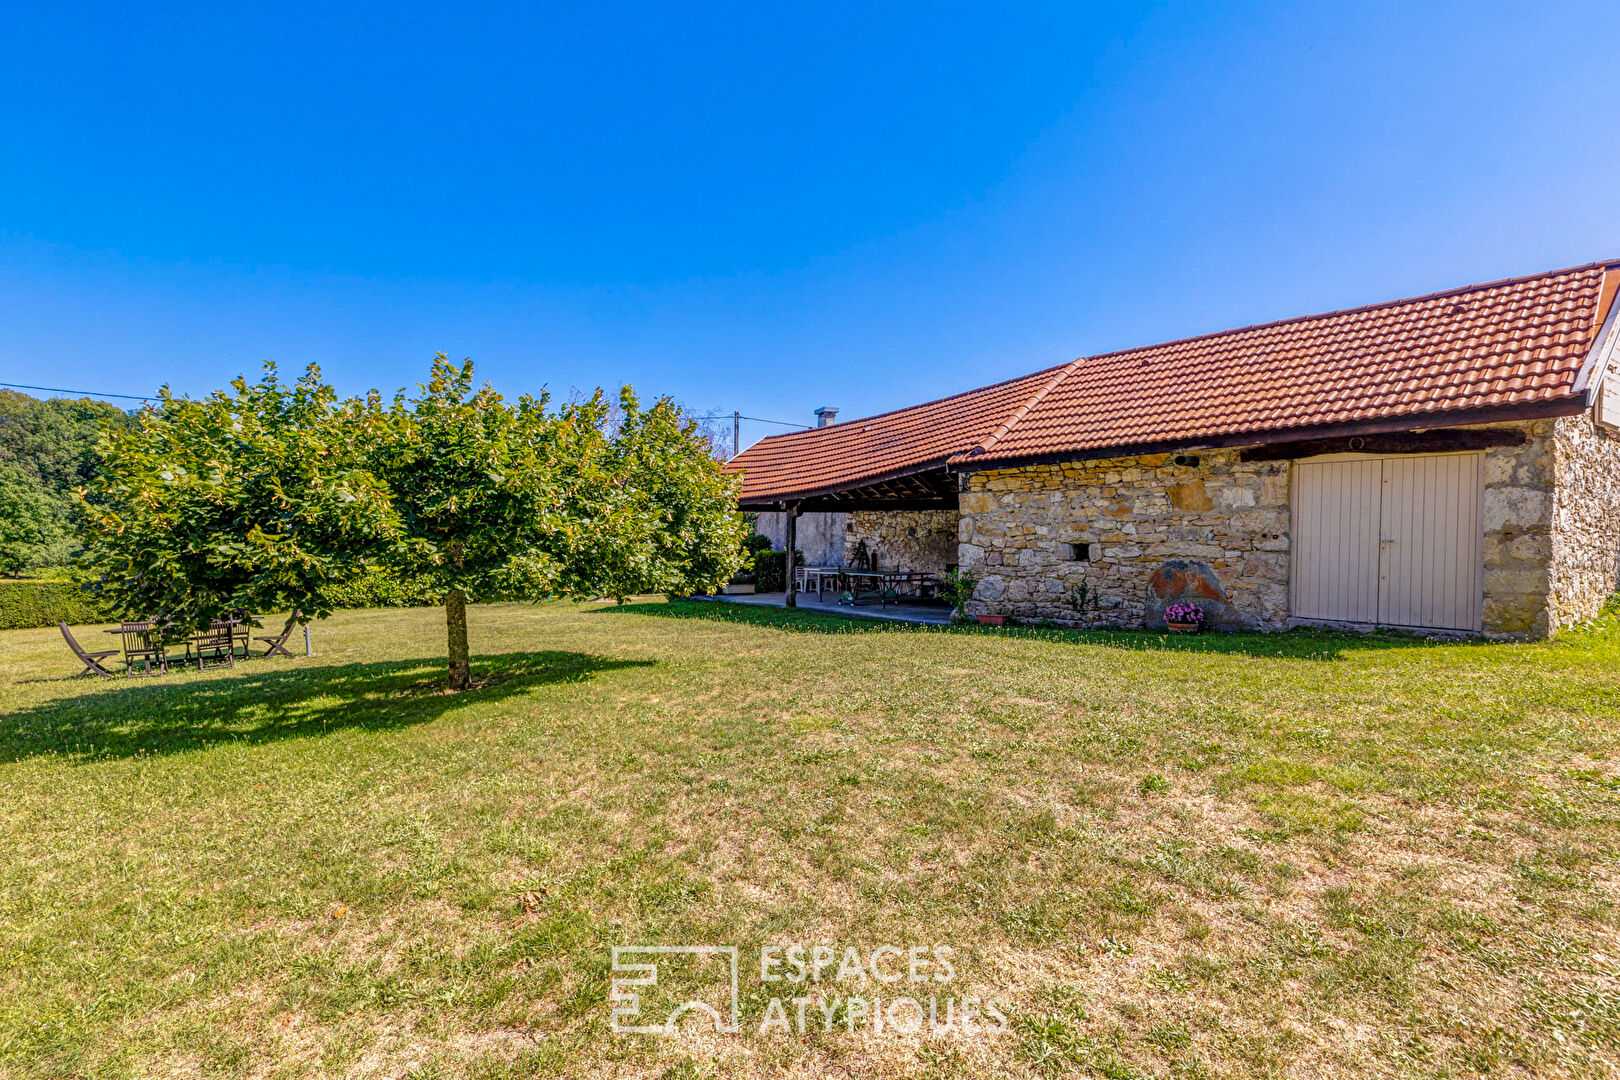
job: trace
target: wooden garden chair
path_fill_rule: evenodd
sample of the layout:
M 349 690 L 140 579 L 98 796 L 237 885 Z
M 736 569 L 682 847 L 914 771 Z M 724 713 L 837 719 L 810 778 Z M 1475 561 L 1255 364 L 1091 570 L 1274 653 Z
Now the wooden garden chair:
M 66 642 L 75 655 L 83 662 L 84 668 L 74 677 L 98 676 L 112 678 L 115 674 L 102 665 L 102 661 L 117 655 L 120 651 L 116 649 L 94 652 L 86 652 L 76 640 L 65 622 L 59 622 L 59 628 Z
M 255 637 L 258 641 L 264 643 L 268 646 L 263 658 L 268 658 L 274 655 L 284 656 L 288 658 L 295 658 L 293 654 L 286 649 L 285 643 L 297 627 L 296 618 L 298 613 L 294 612 L 293 617 L 279 634 Z
M 241 649 L 241 658 L 249 659 L 250 635 L 253 628 L 253 617 L 245 613 L 240 613 L 233 622 L 233 633 L 238 634 L 235 640 Z
M 147 677 L 159 674 L 166 674 L 168 660 L 160 628 L 151 622 L 127 622 L 119 624 L 118 632 L 122 640 L 127 675 L 135 675 L 133 668 L 138 663 L 143 664 L 143 670 L 139 677 Z M 158 669 L 155 673 L 152 669 L 155 661 Z
M 188 638 L 186 662 L 190 662 L 194 652 L 199 671 L 204 670 L 206 666 L 234 666 L 235 621 L 214 621 L 207 630 Z M 205 665 L 205 658 L 211 654 L 215 663 L 211 665 Z

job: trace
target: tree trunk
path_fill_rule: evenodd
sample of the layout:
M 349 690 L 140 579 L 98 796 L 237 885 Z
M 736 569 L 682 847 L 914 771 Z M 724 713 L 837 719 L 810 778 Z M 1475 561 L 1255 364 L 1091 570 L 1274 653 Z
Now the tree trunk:
M 448 590 L 445 603 L 448 634 L 448 675 L 447 684 L 449 689 L 457 691 L 469 689 L 471 684 L 465 593 L 458 587 L 453 587 Z M 451 564 L 459 571 L 463 565 L 463 548 L 460 540 L 451 540 L 446 547 Z
M 447 595 L 445 605 L 448 636 L 448 654 L 449 662 L 447 686 L 453 690 L 464 690 L 469 688 L 471 683 L 465 594 L 459 589 L 451 589 Z
M 795 554 L 796 544 L 796 522 L 799 512 L 798 503 L 788 503 L 785 518 L 785 607 L 792 608 L 797 607 Z

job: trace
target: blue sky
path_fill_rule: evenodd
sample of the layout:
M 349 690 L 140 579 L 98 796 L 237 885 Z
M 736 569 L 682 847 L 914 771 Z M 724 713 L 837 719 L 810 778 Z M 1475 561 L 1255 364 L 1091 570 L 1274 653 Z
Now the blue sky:
M 1393 4 L 735 5 L 389 5 L 6 6 L 0 17 L 6 88 L 0 125 L 0 381 L 144 393 L 162 382 L 199 394 L 274 358 L 290 373 L 315 360 L 345 392 L 412 384 L 435 351 L 470 357 L 503 392 L 630 384 L 708 410 L 809 422 L 815 405 L 840 405 L 844 418 L 912 403 L 1094 352 L 1620 255 L 1619 4 Z M 743 442 L 778 429 L 746 425 Z

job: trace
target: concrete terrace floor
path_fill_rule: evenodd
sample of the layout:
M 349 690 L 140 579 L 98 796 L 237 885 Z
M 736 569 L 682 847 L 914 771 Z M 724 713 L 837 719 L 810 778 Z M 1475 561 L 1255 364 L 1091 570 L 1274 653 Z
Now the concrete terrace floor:
M 933 625 L 950 625 L 951 609 L 942 603 L 892 603 L 886 607 L 872 601 L 856 606 L 840 604 L 832 593 L 824 600 L 812 592 L 798 594 L 797 605 L 801 610 L 842 616 Z M 785 608 L 785 592 L 722 596 L 717 598 L 722 602 L 763 607 Z

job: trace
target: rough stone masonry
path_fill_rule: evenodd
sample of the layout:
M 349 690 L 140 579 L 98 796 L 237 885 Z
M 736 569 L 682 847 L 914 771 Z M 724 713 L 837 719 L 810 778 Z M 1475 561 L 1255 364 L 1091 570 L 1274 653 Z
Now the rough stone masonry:
M 1289 626 L 1290 462 L 1243 462 L 1237 449 L 1199 451 L 1196 464 L 1178 464 L 1172 455 L 1150 455 L 990 470 L 968 474 L 960 500 L 958 562 L 980 582 L 969 613 L 996 613 L 1081 626 L 1162 627 L 1164 607 L 1179 600 L 1197 601 L 1214 628 L 1275 630 Z M 1494 637 L 1536 637 L 1595 614 L 1620 584 L 1620 443 L 1583 416 L 1491 426 L 1521 429 L 1528 436 L 1522 445 L 1484 451 L 1483 630 Z

